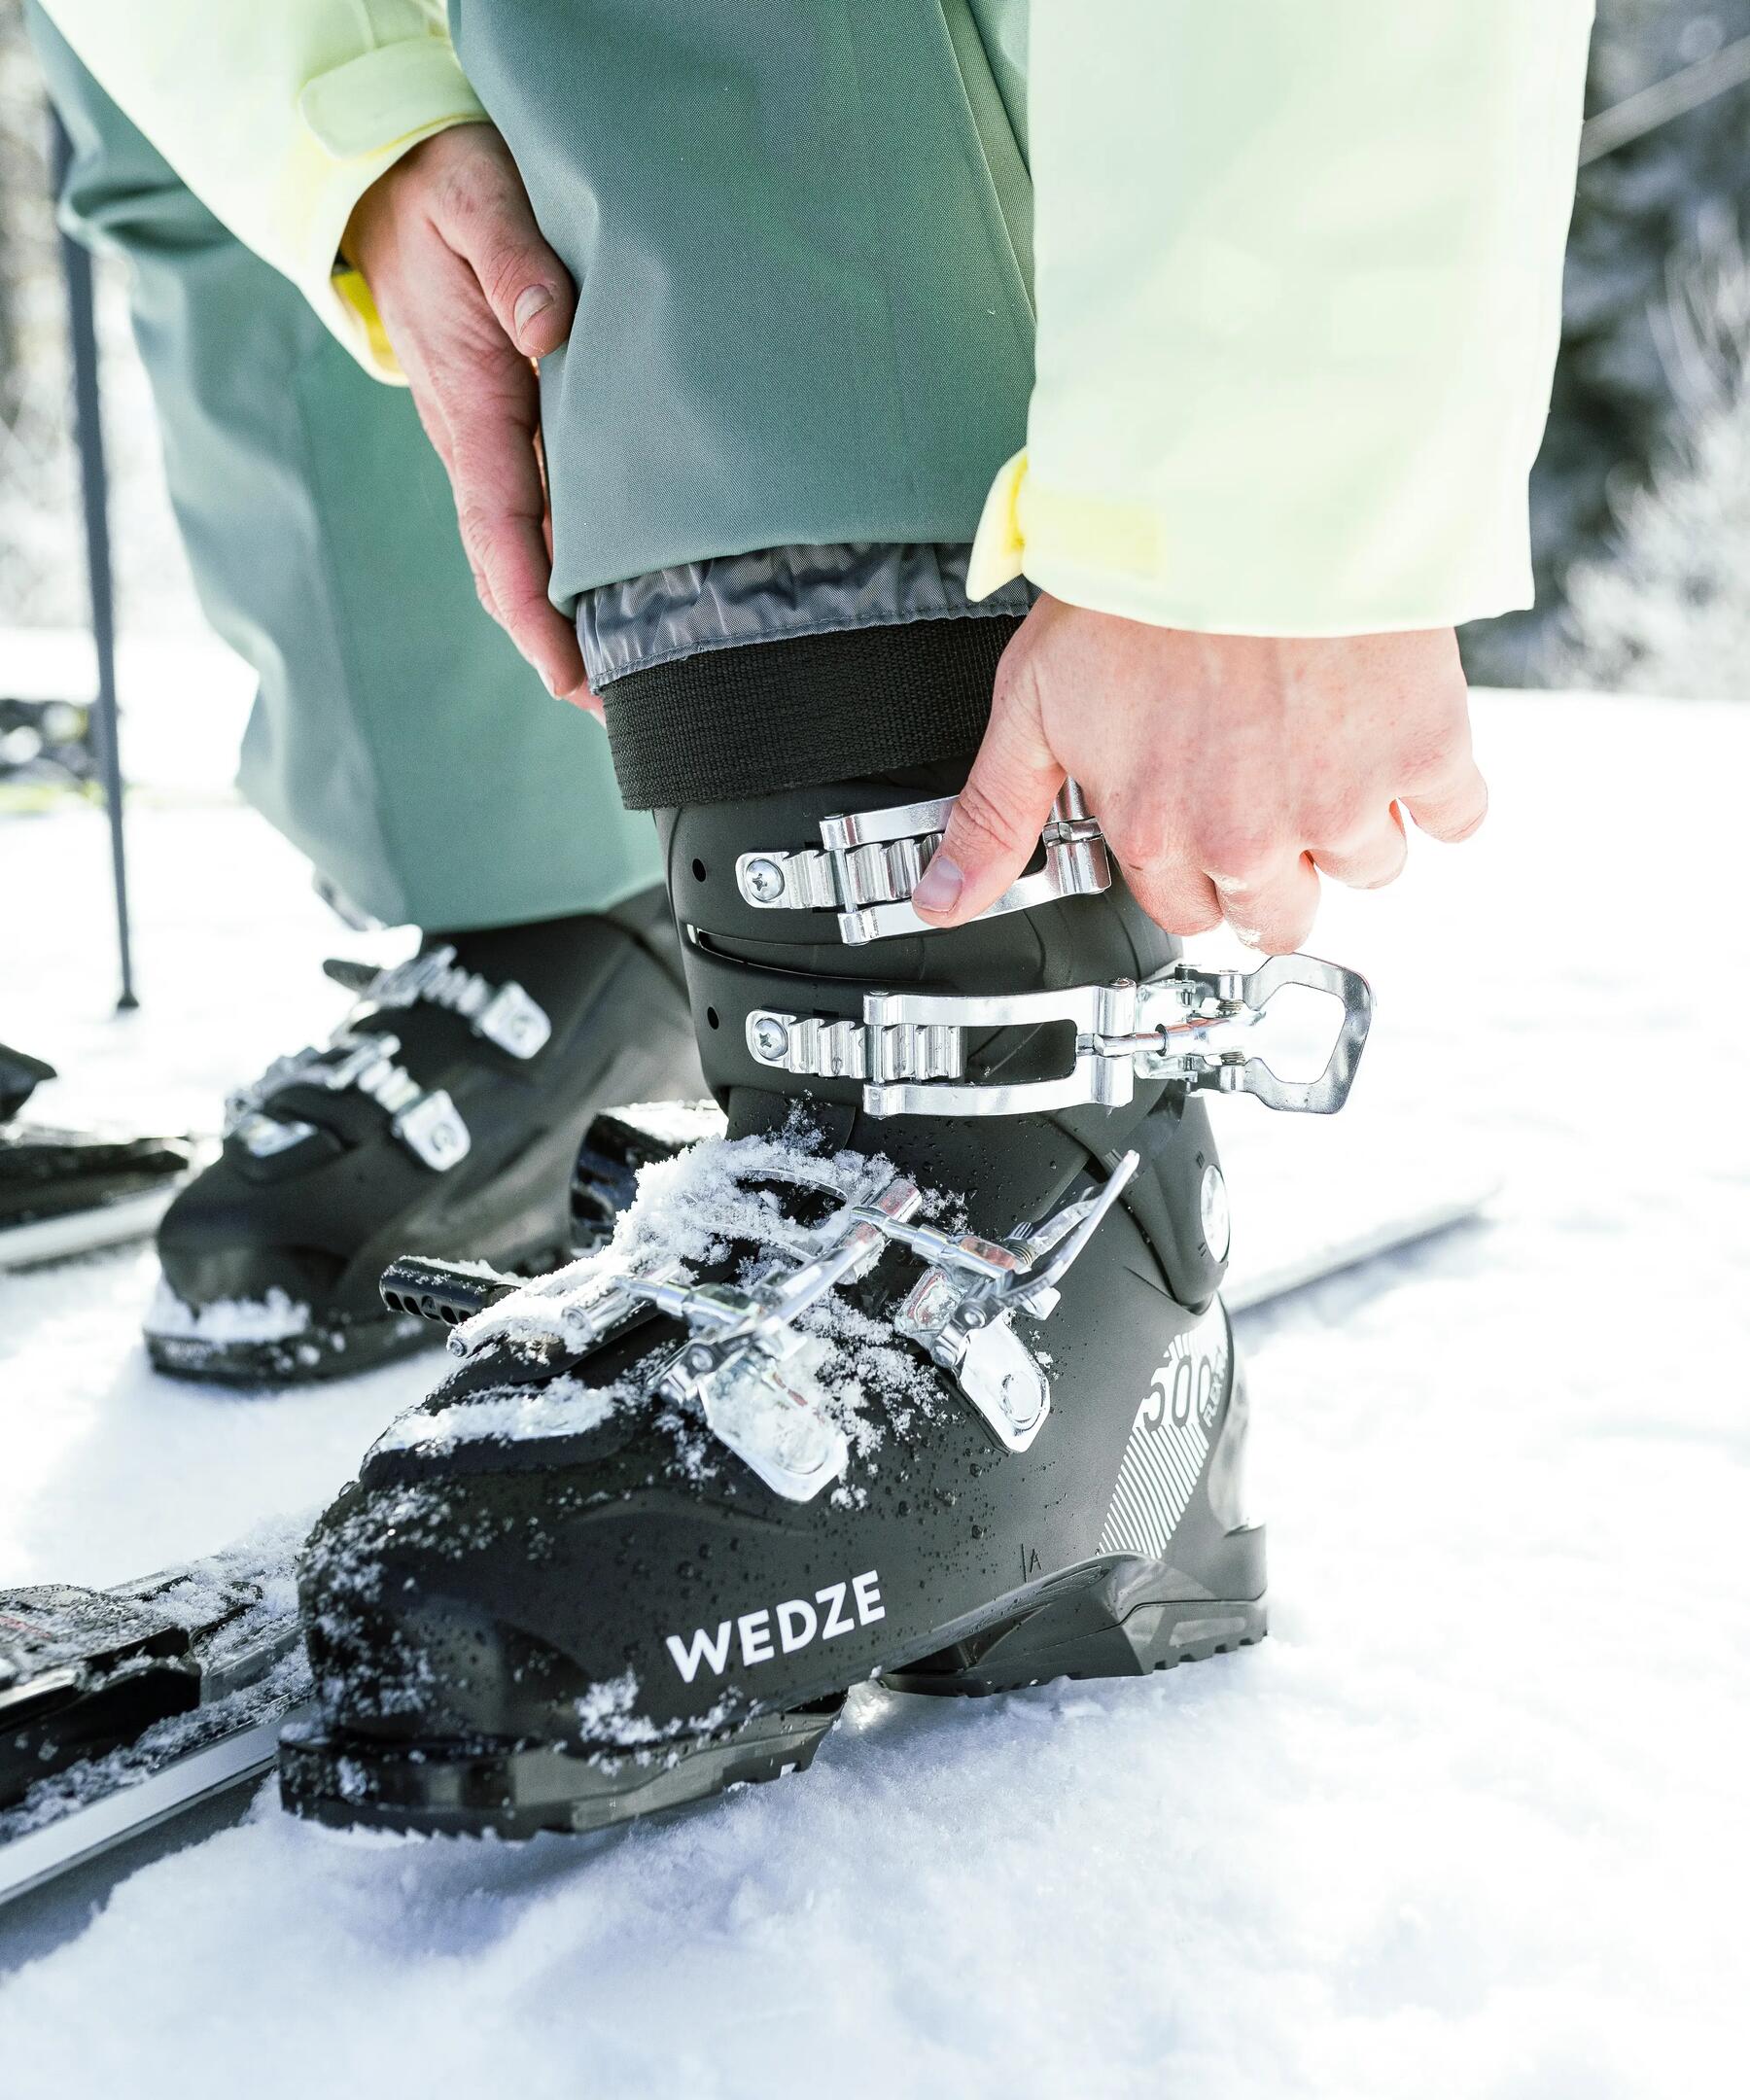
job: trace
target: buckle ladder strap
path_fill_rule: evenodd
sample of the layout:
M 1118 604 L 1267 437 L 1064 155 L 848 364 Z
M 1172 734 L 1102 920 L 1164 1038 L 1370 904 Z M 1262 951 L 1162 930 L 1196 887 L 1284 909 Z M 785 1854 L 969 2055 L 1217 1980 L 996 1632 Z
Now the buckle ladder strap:
M 1325 1114 L 1341 1109 L 1350 1090 L 1371 1021 L 1372 991 L 1357 973 L 1310 956 L 1273 957 L 1249 974 L 1202 970 L 1181 962 L 1141 983 L 1124 980 L 1015 995 L 966 996 L 877 991 L 864 995 L 862 1023 L 814 1020 L 762 1008 L 747 1019 L 747 1044 L 756 1063 L 802 1075 L 861 1079 L 866 1113 L 968 1117 L 1047 1113 L 1077 1105 L 1123 1106 L 1133 1099 L 1138 1078 L 1173 1081 L 1192 1089 L 1251 1093 L 1274 1109 Z M 1272 998 L 1288 984 L 1321 991 L 1342 1002 L 1343 1019 L 1323 1070 L 1311 1081 L 1287 1081 L 1227 1039 L 1255 1023 Z M 1073 1065 L 1063 1077 L 1032 1082 L 963 1083 L 966 1031 L 1054 1024 L 1070 1023 L 1076 1032 Z
M 229 1098 L 225 1135 L 233 1136 L 257 1158 L 270 1157 L 313 1136 L 314 1125 L 266 1112 L 274 1097 L 297 1085 L 364 1092 L 391 1112 L 391 1133 L 430 1169 L 446 1172 L 468 1155 L 472 1141 L 467 1125 L 445 1089 L 427 1091 L 394 1059 L 401 1046 L 397 1036 L 358 1034 L 352 1025 L 368 1012 L 408 1008 L 421 1001 L 447 1008 L 468 1021 L 472 1032 L 521 1061 L 535 1057 L 548 1042 L 553 1029 L 547 1012 L 514 980 L 499 986 L 458 965 L 453 946 L 429 950 L 371 976 L 360 986 L 362 998 L 324 1048 L 312 1047 L 274 1062 L 261 1078 Z
M 961 1026 L 913 1025 L 870 1026 L 865 1022 L 795 1016 L 761 1008 L 749 1014 L 745 1032 L 750 1051 L 759 1064 L 801 1076 L 845 1078 L 883 1083 L 904 1080 L 934 1081 L 958 1078 L 964 1073 L 964 1035 Z
M 909 900 L 941 839 L 958 798 L 952 796 L 822 820 L 822 848 L 789 853 L 758 852 L 740 855 L 735 865 L 740 896 L 754 908 L 837 912 L 841 940 L 857 947 L 880 939 L 940 930 L 919 917 Z M 1099 893 L 1111 886 L 1110 866 L 1103 838 L 1076 784 L 1068 781 L 1041 834 L 1046 865 L 1023 877 L 978 917 L 991 918 L 1071 896 Z
M 452 1010 L 470 1022 L 472 1032 L 522 1061 L 535 1057 L 551 1036 L 551 1020 L 542 1007 L 514 980 L 495 988 L 485 977 L 458 966 L 453 946 L 429 950 L 377 974 L 366 989 L 366 1002 L 378 1008 L 405 1008 L 422 1001 Z
M 353 1089 L 366 1095 L 391 1113 L 392 1134 L 427 1166 L 441 1172 L 457 1165 L 470 1152 L 472 1139 L 466 1124 L 446 1090 L 426 1091 L 395 1059 L 401 1043 L 395 1035 L 355 1035 L 343 1027 L 325 1049 L 310 1048 L 275 1062 L 260 1079 L 232 1096 L 227 1103 L 226 1136 L 235 1136 L 255 1157 L 268 1157 L 313 1135 L 314 1125 L 277 1118 L 265 1111 L 277 1095 L 302 1085 L 336 1092 Z

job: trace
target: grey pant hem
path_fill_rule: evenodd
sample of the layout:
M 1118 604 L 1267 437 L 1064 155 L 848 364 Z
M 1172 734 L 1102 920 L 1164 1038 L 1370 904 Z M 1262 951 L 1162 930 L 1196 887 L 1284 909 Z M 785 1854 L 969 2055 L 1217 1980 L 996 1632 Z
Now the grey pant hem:
M 782 547 L 721 557 L 667 569 L 584 592 L 578 602 L 578 628 L 589 681 L 596 690 L 633 673 L 672 664 L 708 650 L 759 642 L 799 639 L 927 619 L 1024 617 L 1036 594 L 1021 579 L 974 604 L 965 593 L 966 545 L 865 543 Z

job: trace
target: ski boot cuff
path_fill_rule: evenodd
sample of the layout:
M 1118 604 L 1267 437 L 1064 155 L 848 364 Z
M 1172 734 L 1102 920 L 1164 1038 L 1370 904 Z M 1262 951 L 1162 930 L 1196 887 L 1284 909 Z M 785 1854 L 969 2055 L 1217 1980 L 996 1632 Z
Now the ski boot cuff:
M 754 1087 L 853 1104 L 872 1118 L 1021 1116 L 1153 1105 L 1165 1088 L 1252 1092 L 1272 1107 L 1331 1114 L 1346 1101 L 1367 1032 L 1371 997 L 1357 974 L 1305 956 L 1272 958 L 1248 974 L 1192 968 L 1128 895 L 1075 783 L 1066 785 L 1028 872 L 975 922 L 948 931 L 921 921 L 909 900 L 950 820 L 952 792 L 883 804 L 892 777 L 740 804 L 696 807 L 661 817 L 706 1072 L 716 1088 Z M 1325 1068 L 1313 1080 L 1284 1081 L 1242 1038 L 1275 994 L 1288 984 L 1328 993 L 1343 1015 Z M 1096 1150 L 1109 1150 L 1135 1117 L 1079 1128 Z

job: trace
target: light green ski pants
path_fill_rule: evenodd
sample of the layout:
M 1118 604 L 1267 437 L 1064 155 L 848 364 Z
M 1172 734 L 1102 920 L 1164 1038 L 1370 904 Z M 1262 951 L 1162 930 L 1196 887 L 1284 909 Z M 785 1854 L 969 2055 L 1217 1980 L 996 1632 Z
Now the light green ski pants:
M 477 604 L 442 471 L 405 392 L 369 380 L 334 343 L 292 286 L 231 238 L 100 88 L 40 12 L 31 9 L 31 33 L 76 150 L 62 210 L 80 238 L 124 256 L 130 267 L 134 328 L 161 422 L 170 496 L 209 622 L 253 666 L 261 684 L 241 752 L 242 791 L 349 902 L 386 923 L 457 929 L 530 921 L 606 907 L 660 878 L 649 820 L 621 808 L 599 724 L 552 699 Z

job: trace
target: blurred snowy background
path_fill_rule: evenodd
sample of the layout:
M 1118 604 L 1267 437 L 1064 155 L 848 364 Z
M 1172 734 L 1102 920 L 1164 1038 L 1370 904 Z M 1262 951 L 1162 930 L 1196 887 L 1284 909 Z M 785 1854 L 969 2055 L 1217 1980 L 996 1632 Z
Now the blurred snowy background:
M 88 617 L 76 458 L 73 453 L 65 307 L 49 171 L 49 127 L 41 77 L 24 32 L 20 0 L 0 0 L 0 628 L 78 628 Z M 125 272 L 114 262 L 99 262 L 98 317 L 103 363 L 104 431 L 110 456 L 121 626 L 125 633 L 197 632 L 200 618 L 163 488 L 156 422 L 129 328 Z M 8 691 L 7 660 L 0 656 L 0 697 Z

